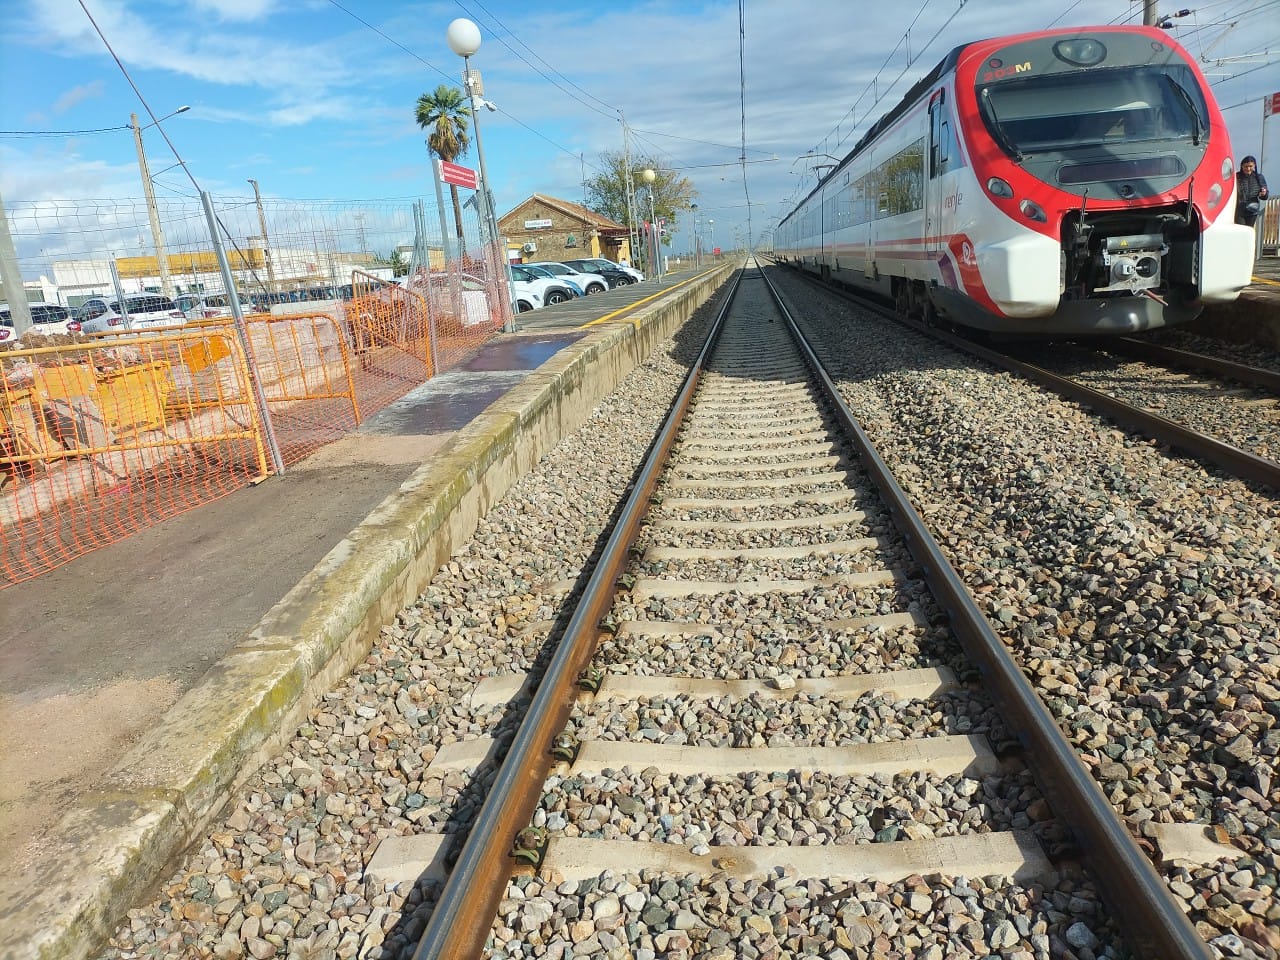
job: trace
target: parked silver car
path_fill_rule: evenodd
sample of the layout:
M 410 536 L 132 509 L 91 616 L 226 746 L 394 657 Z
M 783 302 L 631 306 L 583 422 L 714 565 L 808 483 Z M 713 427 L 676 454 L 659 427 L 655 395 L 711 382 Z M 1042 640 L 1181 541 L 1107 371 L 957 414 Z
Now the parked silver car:
M 561 262 L 542 261 L 524 265 L 543 268 L 562 280 L 570 280 L 587 295 L 607 290 L 609 286 L 607 281 L 602 277 L 592 274 L 586 274 L 572 268 Z
M 220 293 L 203 295 L 185 294 L 175 298 L 175 305 L 190 320 L 225 318 L 233 316 L 228 295 Z M 242 310 L 246 313 L 253 313 L 251 305 L 242 300 Z

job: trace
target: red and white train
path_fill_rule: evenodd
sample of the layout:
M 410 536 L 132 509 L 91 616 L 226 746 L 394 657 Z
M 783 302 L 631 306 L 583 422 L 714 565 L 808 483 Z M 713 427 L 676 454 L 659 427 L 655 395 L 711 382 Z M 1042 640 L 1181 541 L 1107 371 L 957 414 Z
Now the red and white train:
M 970 43 L 956 48 L 904 97 L 778 226 L 774 236 L 775 259 L 838 281 L 893 297 L 902 313 L 993 331 L 1038 334 L 1118 334 L 1182 323 L 1194 318 L 1206 303 L 1230 301 L 1251 281 L 1254 232 L 1234 223 L 1235 169 L 1226 126 L 1204 78 L 1187 52 L 1157 28 L 1130 26 L 1043 31 Z

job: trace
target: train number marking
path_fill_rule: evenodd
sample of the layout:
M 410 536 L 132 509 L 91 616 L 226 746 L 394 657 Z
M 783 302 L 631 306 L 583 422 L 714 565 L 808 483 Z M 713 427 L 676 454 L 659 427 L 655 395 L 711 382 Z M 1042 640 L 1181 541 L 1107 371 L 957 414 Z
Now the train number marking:
M 986 71 L 983 75 L 982 82 L 986 83 L 994 80 L 1001 79 L 1023 73 L 1031 72 L 1033 68 L 1030 60 L 1019 64 L 1012 64 L 995 69 Z

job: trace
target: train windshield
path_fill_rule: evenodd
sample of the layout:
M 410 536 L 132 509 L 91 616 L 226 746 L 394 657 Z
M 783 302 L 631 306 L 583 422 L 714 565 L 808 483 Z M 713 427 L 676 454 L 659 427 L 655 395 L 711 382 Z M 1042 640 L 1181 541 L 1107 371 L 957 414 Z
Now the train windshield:
M 978 97 L 986 123 L 1000 146 L 1015 159 L 1048 152 L 1061 153 L 1083 148 L 1153 141 L 1202 143 L 1208 132 L 1208 110 L 1195 78 L 1190 68 L 1170 63 L 1157 67 L 1129 67 L 1051 74 L 1003 81 L 978 88 Z

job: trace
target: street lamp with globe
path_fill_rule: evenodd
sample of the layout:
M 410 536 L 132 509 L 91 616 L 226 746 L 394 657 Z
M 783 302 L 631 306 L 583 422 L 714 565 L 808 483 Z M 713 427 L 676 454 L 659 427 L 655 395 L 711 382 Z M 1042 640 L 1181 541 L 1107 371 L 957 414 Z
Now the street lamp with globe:
M 483 89 L 480 75 L 470 70 L 470 57 L 479 50 L 482 40 L 478 26 L 468 18 L 458 18 L 449 23 L 446 36 L 450 49 L 464 60 L 463 81 L 471 106 L 471 114 L 479 168 L 479 196 L 485 228 L 489 235 L 489 256 L 498 258 L 500 241 L 489 178 L 485 163 L 479 124 L 479 108 L 482 104 L 493 111 L 493 105 L 482 99 Z M 501 251 L 501 268 L 505 274 L 508 294 L 513 290 L 509 264 L 505 251 Z M 514 328 L 512 307 L 508 301 L 508 308 L 504 313 L 504 332 L 512 332 Z M 492 270 L 495 279 L 497 270 Z
M 653 274 L 660 282 L 663 276 L 660 246 L 660 238 L 655 209 L 654 194 L 654 184 L 656 180 L 656 172 L 650 168 L 643 170 L 641 175 L 648 188 L 650 211 L 650 244 L 652 251 Z

